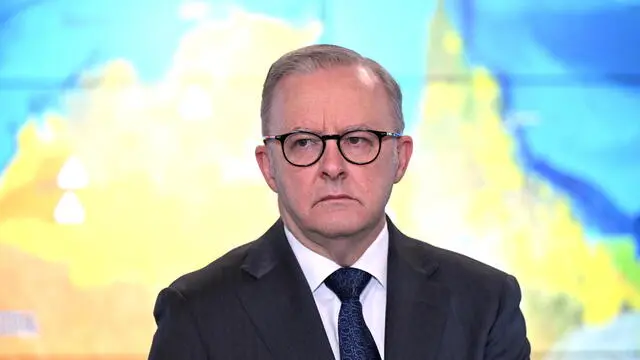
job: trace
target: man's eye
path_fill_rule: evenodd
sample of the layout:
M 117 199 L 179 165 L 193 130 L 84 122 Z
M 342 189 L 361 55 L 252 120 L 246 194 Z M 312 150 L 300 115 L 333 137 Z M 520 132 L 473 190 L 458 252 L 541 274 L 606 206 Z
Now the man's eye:
M 295 141 L 294 145 L 297 147 L 305 147 L 310 146 L 313 144 L 313 140 L 311 139 L 299 139 Z
M 348 137 L 347 142 L 348 140 L 349 144 L 354 145 L 361 143 L 364 139 L 360 137 Z

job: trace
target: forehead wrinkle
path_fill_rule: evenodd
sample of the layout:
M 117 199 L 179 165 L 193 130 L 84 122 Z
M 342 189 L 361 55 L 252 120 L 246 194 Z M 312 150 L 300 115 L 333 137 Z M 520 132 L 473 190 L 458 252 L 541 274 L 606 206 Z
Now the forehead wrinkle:
M 327 130 L 327 117 L 326 110 L 327 112 L 327 107 L 323 107 L 322 116 L 322 126 L 323 132 L 326 132 Z

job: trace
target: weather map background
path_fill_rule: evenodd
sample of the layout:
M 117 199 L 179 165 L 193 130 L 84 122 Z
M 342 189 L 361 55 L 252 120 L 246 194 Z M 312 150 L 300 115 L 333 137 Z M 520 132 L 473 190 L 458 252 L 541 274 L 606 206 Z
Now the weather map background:
M 269 65 L 283 52 L 312 43 L 328 42 L 351 47 L 386 66 L 403 86 L 407 133 L 415 137 L 416 147 L 408 175 L 395 189 L 388 212 L 407 234 L 471 256 L 518 276 L 523 290 L 523 305 L 535 359 L 640 359 L 640 88 L 640 1 L 415 0 L 393 1 L 282 0 L 138 1 L 2 0 L 0 10 L 0 355 L 131 355 L 144 359 L 155 327 L 151 311 L 158 291 L 179 275 L 205 265 L 231 248 L 258 237 L 276 218 L 275 197 L 264 184 L 252 155 L 259 138 L 259 89 Z

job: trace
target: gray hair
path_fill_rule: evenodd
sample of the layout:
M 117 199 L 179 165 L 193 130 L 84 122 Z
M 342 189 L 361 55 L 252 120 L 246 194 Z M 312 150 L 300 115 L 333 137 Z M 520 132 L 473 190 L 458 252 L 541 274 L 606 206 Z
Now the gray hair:
M 317 44 L 308 46 L 286 53 L 273 64 L 269 70 L 263 86 L 261 107 L 262 135 L 268 135 L 270 119 L 270 111 L 276 86 L 285 77 L 292 74 L 311 73 L 317 70 L 340 66 L 362 66 L 373 72 L 384 86 L 389 98 L 396 123 L 396 131 L 400 133 L 404 132 L 404 120 L 402 108 L 402 93 L 399 85 L 390 73 L 377 62 L 349 49 L 335 45 L 323 44 Z

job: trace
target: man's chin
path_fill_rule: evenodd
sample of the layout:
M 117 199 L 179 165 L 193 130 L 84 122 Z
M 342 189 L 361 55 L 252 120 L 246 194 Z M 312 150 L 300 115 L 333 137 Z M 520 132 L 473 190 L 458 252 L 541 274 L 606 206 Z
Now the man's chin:
M 311 221 L 334 222 L 349 221 L 353 222 L 359 219 L 363 219 L 365 215 L 359 210 L 363 210 L 357 206 L 349 205 L 341 205 L 319 206 L 315 207 L 309 214 Z
M 365 216 L 352 210 L 350 211 L 341 211 L 335 210 L 330 212 L 323 212 L 319 214 L 312 215 L 310 219 L 310 228 L 314 228 L 319 233 L 328 238 L 349 237 L 363 230 L 367 223 Z

